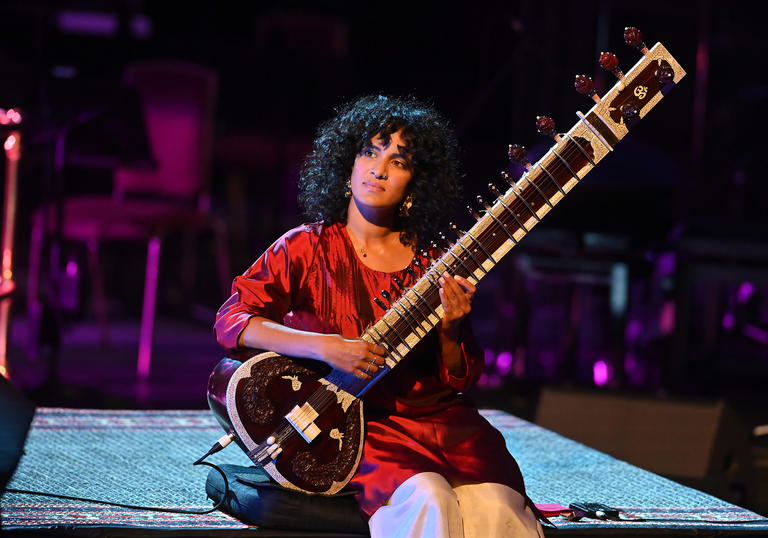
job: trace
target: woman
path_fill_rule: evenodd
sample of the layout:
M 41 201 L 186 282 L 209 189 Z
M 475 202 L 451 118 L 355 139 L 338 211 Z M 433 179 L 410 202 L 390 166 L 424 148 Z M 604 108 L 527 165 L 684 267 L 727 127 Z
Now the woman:
M 307 214 L 318 222 L 292 229 L 275 242 L 233 285 L 233 295 L 219 310 L 215 327 L 219 342 L 227 348 L 250 347 L 275 351 L 284 355 L 316 359 L 368 380 L 385 362 L 386 349 L 357 337 L 385 312 L 374 300 L 384 290 L 398 296 L 398 282 L 413 286 L 428 261 L 420 249 L 441 229 L 459 198 L 455 141 L 445 121 L 433 109 L 414 100 L 370 96 L 341 107 L 336 117 L 323 125 L 302 171 L 300 200 Z M 462 394 L 481 374 L 482 357 L 467 320 L 475 287 L 466 279 L 445 274 L 439 280 L 444 316 L 438 326 L 388 375 L 365 395 L 366 437 L 361 464 L 350 485 L 358 491 L 356 499 L 369 520 L 371 536 L 543 536 L 531 502 L 525 495 L 522 475 L 500 436 Z

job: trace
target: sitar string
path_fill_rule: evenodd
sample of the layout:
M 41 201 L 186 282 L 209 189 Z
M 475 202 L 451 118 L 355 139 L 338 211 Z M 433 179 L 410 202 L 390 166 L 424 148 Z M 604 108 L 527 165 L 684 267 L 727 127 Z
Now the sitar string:
M 478 281 L 485 273 L 477 277 L 473 274 L 483 266 L 471 253 L 470 249 L 474 250 L 480 259 L 491 257 L 483 252 L 479 252 L 474 245 L 464 246 L 457 252 L 451 252 L 457 245 L 453 244 L 435 258 L 411 287 L 405 290 L 382 317 L 397 316 L 386 322 L 387 327 L 378 332 L 381 338 L 366 330 L 363 334 L 368 336 L 372 341 L 388 350 L 388 355 L 396 364 L 400 361 L 394 354 L 403 357 L 397 349 L 397 343 L 393 344 L 385 336 L 393 331 L 397 339 L 404 343 L 406 338 L 413 333 L 420 341 L 435 325 L 418 305 L 420 301 L 426 303 L 428 310 L 435 312 L 440 303 L 439 289 L 434 283 L 445 271 L 452 275 L 471 276 Z M 563 187 L 556 179 L 565 173 L 573 179 L 571 171 L 565 163 L 569 163 L 573 157 L 584 151 L 577 140 L 571 139 L 560 155 L 565 162 L 555 158 L 538 176 L 533 178 L 530 171 L 525 172 L 527 179 L 521 177 L 497 198 L 503 199 L 510 193 L 514 194 L 512 201 L 503 203 L 501 213 L 489 219 L 485 228 L 474 236 L 472 242 L 476 241 L 491 254 L 509 240 L 507 233 L 513 234 L 524 228 L 518 220 L 517 214 L 530 214 L 538 221 L 537 209 L 530 205 L 529 193 L 541 196 L 545 203 L 550 204 L 552 197 L 547 198 L 548 189 L 536 183 L 552 182 L 557 192 L 564 192 Z M 337 399 L 334 392 L 324 387 L 318 387 L 306 401 L 318 414 L 324 413 Z M 275 436 L 278 444 L 283 443 L 292 435 L 299 434 L 290 424 L 285 424 Z M 426 279 L 426 287 L 413 297 L 413 302 L 406 295 L 420 282 Z M 397 303 L 425 335 L 421 336 L 411 322 L 402 313 L 396 310 Z M 496 204 L 495 200 L 486 211 L 485 219 Z M 339 386 L 338 390 L 345 390 L 351 387 Z M 427 323 L 430 327 L 424 330 L 423 323 Z M 524 181 L 528 181 L 530 185 L 526 186 Z M 438 267 L 440 263 L 446 270 Z M 554 145 L 547 153 L 554 150 Z M 465 235 L 456 240 L 461 241 Z

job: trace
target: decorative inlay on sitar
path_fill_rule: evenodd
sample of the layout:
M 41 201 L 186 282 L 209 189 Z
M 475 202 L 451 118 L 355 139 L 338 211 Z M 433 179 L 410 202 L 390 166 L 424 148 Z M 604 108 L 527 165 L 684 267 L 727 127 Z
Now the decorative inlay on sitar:
M 527 167 L 520 180 L 509 180 L 509 188 L 505 193 L 490 185 L 496 200 L 489 203 L 478 197 L 483 214 L 474 213 L 478 221 L 429 266 L 411 288 L 404 290 L 399 298 L 385 297 L 391 306 L 375 299 L 387 312 L 361 335 L 362 339 L 383 346 L 387 351 L 386 365 L 367 381 L 337 370 L 330 370 L 322 363 L 286 358 L 272 352 L 258 353 L 242 363 L 225 358 L 210 376 L 208 402 L 222 426 L 257 465 L 262 466 L 280 485 L 309 493 L 334 494 L 344 487 L 354 475 L 362 453 L 364 427 L 362 398 L 368 389 L 399 363 L 419 341 L 435 327 L 443 315 L 438 279 L 445 272 L 479 282 L 518 242 L 598 164 L 686 73 L 660 43 L 647 50 L 637 29 L 626 28 L 625 41 L 642 52 L 642 58 L 625 74 L 618 68 L 618 59 L 612 53 L 601 53 L 600 64 L 619 79 L 603 98 L 596 95 L 591 79 L 582 75 L 576 77 L 575 88 L 595 102 L 586 115 L 577 111 L 578 120 L 567 133 L 557 134 L 552 119 L 539 116 L 536 123 L 539 132 L 553 137 L 555 143 L 537 163 L 528 163 L 522 146 L 510 145 L 509 157 Z

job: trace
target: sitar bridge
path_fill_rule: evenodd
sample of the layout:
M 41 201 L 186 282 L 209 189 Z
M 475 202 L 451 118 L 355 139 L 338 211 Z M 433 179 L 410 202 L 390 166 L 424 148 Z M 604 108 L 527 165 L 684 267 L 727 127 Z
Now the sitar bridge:
M 317 411 L 306 401 L 301 407 L 295 406 L 285 417 L 291 425 L 304 439 L 309 444 L 321 431 L 313 421 L 319 416 Z
M 279 454 L 282 453 L 282 449 L 274 436 L 270 436 L 267 440 L 258 445 L 252 450 L 246 453 L 252 461 L 252 462 L 261 467 L 273 460 L 276 459 Z

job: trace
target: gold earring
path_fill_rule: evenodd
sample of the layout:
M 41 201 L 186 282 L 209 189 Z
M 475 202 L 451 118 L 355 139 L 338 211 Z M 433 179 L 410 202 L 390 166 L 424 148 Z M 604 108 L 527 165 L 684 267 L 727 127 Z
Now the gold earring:
M 346 183 L 346 187 L 345 196 L 347 198 L 351 198 L 352 194 L 351 183 L 351 179 L 348 179 Z
M 400 217 L 408 217 L 411 208 L 413 204 L 413 194 L 409 193 L 407 197 L 403 201 L 402 205 L 400 206 L 399 213 Z

